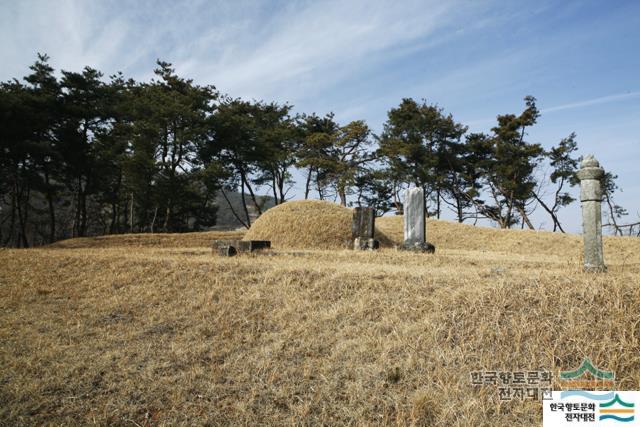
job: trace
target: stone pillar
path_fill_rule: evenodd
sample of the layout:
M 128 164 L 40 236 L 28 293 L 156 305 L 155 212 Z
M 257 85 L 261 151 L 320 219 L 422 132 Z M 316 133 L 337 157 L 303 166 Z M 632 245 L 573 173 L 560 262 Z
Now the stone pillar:
M 425 253 L 435 253 L 435 247 L 426 241 L 425 208 L 424 192 L 422 188 L 410 188 L 405 191 L 405 197 L 403 207 L 404 237 L 404 241 L 400 249 Z
M 405 199 L 403 207 L 404 213 L 404 246 L 409 247 L 421 245 L 425 242 L 425 209 L 424 192 L 422 188 L 410 188 L 405 191 Z
M 378 249 L 379 243 L 374 240 L 375 220 L 374 210 L 370 207 L 357 207 L 353 209 L 352 226 L 352 236 L 353 248 L 357 250 L 368 250 Z
M 602 195 L 601 180 L 605 172 L 593 155 L 587 155 L 581 163 L 577 176 L 580 181 L 581 190 L 580 197 L 582 208 L 584 251 L 584 271 L 606 271 L 603 255 L 602 230 L 602 218 L 601 207 Z

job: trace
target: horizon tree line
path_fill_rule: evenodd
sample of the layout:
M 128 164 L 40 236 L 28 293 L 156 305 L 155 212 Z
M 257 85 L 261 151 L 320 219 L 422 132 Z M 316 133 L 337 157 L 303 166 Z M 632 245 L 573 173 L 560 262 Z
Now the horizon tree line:
M 140 83 L 119 73 L 105 79 L 101 72 L 88 66 L 79 72 L 65 71 L 56 74 L 46 55 L 39 54 L 26 77 L 0 83 L 0 245 L 25 248 L 66 238 L 130 232 L 176 232 L 204 230 L 216 224 L 216 194 L 221 194 L 237 220 L 248 229 L 251 225 L 250 205 L 260 214 L 265 210 L 265 192 L 276 206 L 292 198 L 295 170 L 304 178 L 302 197 L 337 201 L 342 205 L 371 205 L 379 216 L 393 210 L 402 213 L 401 192 L 409 186 L 423 187 L 428 214 L 439 219 L 447 209 L 460 222 L 488 219 L 501 228 L 533 227 L 530 214 L 540 206 L 553 221 L 553 231 L 565 232 L 557 215 L 560 209 L 576 201 L 569 191 L 577 184 L 575 174 L 580 159 L 574 132 L 549 150 L 527 140 L 527 129 L 536 124 L 539 114 L 535 98 L 527 95 L 522 113 L 500 115 L 490 133 L 473 133 L 437 105 L 408 98 L 389 110 L 381 134 L 376 136 L 363 119 L 339 124 L 333 114 L 294 113 L 292 105 L 261 101 L 248 101 L 222 94 L 212 85 L 199 85 L 176 74 L 170 63 L 158 61 L 153 79 Z M 618 224 L 627 211 L 612 200 L 617 187 L 615 174 L 607 173 L 604 184 L 609 223 L 616 234 L 635 233 L 635 224 Z M 229 192 L 238 192 L 242 202 L 238 211 L 231 202 Z

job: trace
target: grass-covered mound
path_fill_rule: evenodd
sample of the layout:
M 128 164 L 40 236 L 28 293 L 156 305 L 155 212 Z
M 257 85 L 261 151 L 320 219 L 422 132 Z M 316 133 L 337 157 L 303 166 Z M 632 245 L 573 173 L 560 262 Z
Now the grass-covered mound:
M 273 248 L 328 249 L 346 248 L 351 246 L 351 227 L 353 210 L 328 201 L 308 200 L 287 202 L 270 209 L 257 219 L 245 236 L 244 240 L 271 240 Z M 383 245 L 390 246 L 391 242 L 383 235 L 377 232 L 376 237 Z

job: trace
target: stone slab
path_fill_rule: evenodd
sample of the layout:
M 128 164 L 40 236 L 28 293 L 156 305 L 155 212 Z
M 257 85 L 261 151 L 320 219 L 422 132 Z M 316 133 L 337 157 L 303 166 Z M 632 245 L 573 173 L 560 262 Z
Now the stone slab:
M 236 241 L 236 246 L 239 252 L 252 252 L 265 249 L 270 249 L 271 246 L 271 242 L 266 240 L 250 240 L 246 241 L 244 240 Z
M 404 245 L 411 246 L 424 243 L 426 238 L 425 219 L 424 192 L 422 188 L 410 188 L 405 191 L 405 200 L 403 205 L 404 216 L 403 220 L 404 224 Z
M 237 255 L 237 251 L 235 247 L 226 245 L 228 246 L 218 246 L 216 250 L 219 256 L 230 257 Z
M 238 253 L 248 253 L 266 249 L 270 249 L 271 245 L 271 241 L 261 240 L 239 240 L 214 240 L 212 243 L 212 249 L 220 253 L 225 251 L 228 246 L 232 248 Z
M 367 207 L 357 207 L 353 209 L 352 228 L 352 240 L 357 238 L 366 239 L 374 239 L 375 221 L 375 217 L 373 208 Z

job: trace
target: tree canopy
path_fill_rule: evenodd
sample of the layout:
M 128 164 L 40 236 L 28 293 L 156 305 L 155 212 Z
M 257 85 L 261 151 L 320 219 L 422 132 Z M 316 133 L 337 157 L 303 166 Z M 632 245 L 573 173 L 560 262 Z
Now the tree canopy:
M 553 220 L 553 230 L 564 231 L 557 212 L 575 201 L 570 190 L 577 182 L 575 176 L 578 163 L 576 134 L 571 134 L 549 149 L 528 139 L 527 130 L 535 125 L 540 114 L 534 97 L 525 97 L 522 113 L 498 115 L 496 125 L 487 133 L 468 133 L 468 128 L 436 104 L 407 98 L 390 110 L 378 136 L 363 119 L 340 124 L 332 113 L 296 113 L 293 105 L 233 98 L 220 92 L 212 85 L 199 85 L 176 74 L 170 63 L 158 61 L 152 80 L 140 83 L 119 73 L 108 77 L 90 66 L 78 71 L 53 70 L 46 55 L 38 55 L 27 76 L 0 83 L 0 239 L 1 245 L 27 247 L 70 237 L 129 232 L 172 232 L 204 230 L 215 225 L 218 209 L 231 209 L 237 220 L 247 228 L 264 209 L 267 195 L 275 205 L 295 197 L 332 199 L 344 205 L 372 205 L 378 215 L 402 208 L 400 192 L 410 186 L 424 187 L 429 214 L 439 217 L 449 211 L 460 222 L 488 219 L 501 227 L 533 226 L 530 215 L 538 206 Z M 616 220 L 627 212 L 613 202 L 615 175 L 609 173 L 605 186 L 611 221 L 620 230 Z M 229 202 L 231 192 L 238 193 L 242 201 L 240 209 L 230 202 L 217 206 L 217 195 Z

